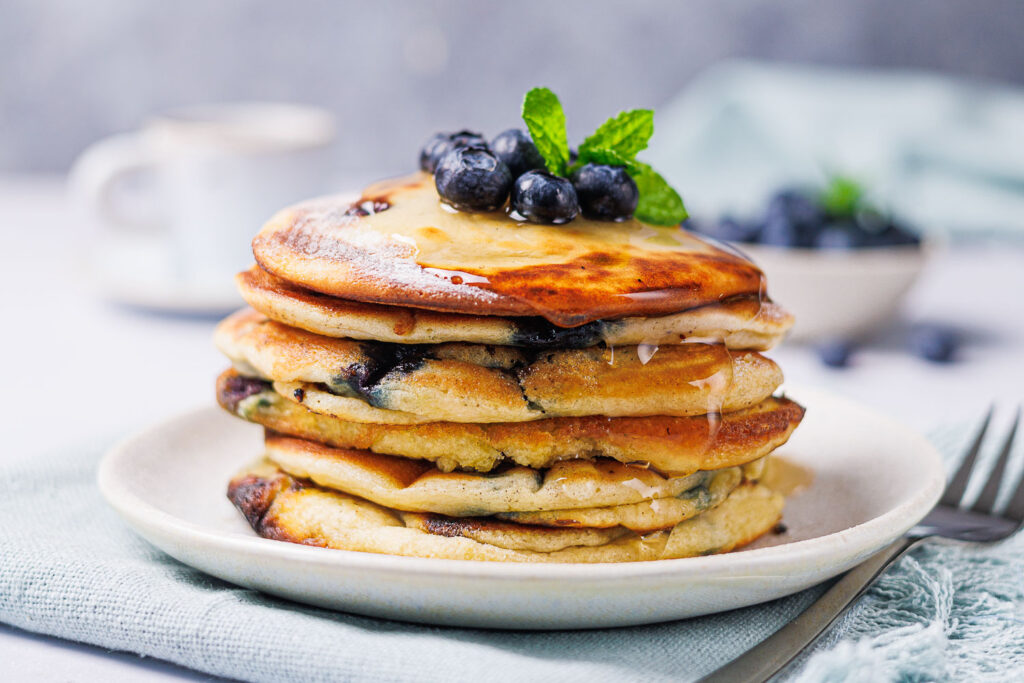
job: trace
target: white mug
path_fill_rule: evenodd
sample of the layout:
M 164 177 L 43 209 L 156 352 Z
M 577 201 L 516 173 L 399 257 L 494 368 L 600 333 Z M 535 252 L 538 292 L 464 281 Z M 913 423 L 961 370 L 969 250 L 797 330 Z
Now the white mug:
M 334 117 L 322 109 L 287 104 L 238 103 L 188 107 L 157 116 L 138 131 L 109 137 L 88 148 L 76 162 L 69 177 L 72 193 L 98 223 L 94 263 L 105 289 L 123 301 L 162 308 L 212 310 L 231 303 L 231 276 L 251 263 L 250 241 L 265 221 L 283 206 L 326 191 L 327 152 L 335 137 Z

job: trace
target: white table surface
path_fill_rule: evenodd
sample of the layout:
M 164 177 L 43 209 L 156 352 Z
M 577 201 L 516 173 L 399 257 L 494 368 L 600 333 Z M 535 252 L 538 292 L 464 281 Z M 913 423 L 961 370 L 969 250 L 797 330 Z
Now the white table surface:
M 83 259 L 86 231 L 69 208 L 58 178 L 0 177 L 0 271 L 4 327 L 0 342 L 10 389 L 1 398 L 8 448 L 0 451 L 0 460 L 97 439 L 113 438 L 197 405 L 213 404 L 213 379 L 226 364 L 209 342 L 214 320 L 144 313 L 108 303 L 91 287 Z M 913 357 L 900 347 L 897 332 L 856 354 L 852 367 L 839 370 L 823 367 L 809 349 L 787 346 L 772 353 L 792 383 L 820 385 L 873 406 L 923 431 L 945 422 L 980 414 L 993 401 L 1008 409 L 998 412 L 997 421 L 1009 420 L 1009 409 L 1024 398 L 1024 248 L 1001 246 L 976 246 L 952 249 L 939 255 L 907 299 L 906 320 L 935 320 L 961 327 L 969 336 L 956 364 L 938 365 Z M 114 681 L 207 680 L 203 676 L 163 662 L 30 634 L 0 624 L 0 678 L 6 681 Z M 76 409 L 58 418 L 39 408 L 55 391 L 88 393 L 89 401 L 76 401 Z

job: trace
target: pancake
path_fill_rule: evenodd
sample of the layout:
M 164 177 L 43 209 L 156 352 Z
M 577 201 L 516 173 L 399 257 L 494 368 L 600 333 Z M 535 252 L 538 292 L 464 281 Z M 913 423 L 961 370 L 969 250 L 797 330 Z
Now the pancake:
M 642 344 L 673 344 L 689 340 L 719 342 L 732 349 L 768 350 L 776 345 L 792 325 L 793 317 L 781 307 L 753 296 L 741 297 L 669 315 L 654 317 L 631 317 L 614 320 L 598 320 L 571 328 L 557 327 L 541 317 L 509 317 L 464 315 L 352 301 L 328 296 L 295 286 L 255 266 L 235 276 L 239 291 L 250 306 L 276 321 L 325 336 L 408 344 L 430 344 L 457 342 L 536 348 L 581 348 L 602 344 L 609 346 L 632 346 Z
M 702 472 L 703 478 L 700 484 L 677 496 L 655 499 L 632 504 L 602 507 L 542 511 L 497 513 L 495 518 L 520 524 L 546 526 L 560 528 L 608 528 L 621 527 L 643 534 L 653 531 L 671 528 L 677 524 L 719 505 L 744 480 L 746 467 L 734 467 L 710 472 Z M 750 469 L 757 470 L 763 469 L 760 462 L 750 464 Z
M 319 486 L 358 496 L 387 507 L 406 511 L 429 512 L 458 517 L 483 516 L 509 512 L 569 510 L 627 505 L 663 498 L 692 498 L 710 483 L 714 473 L 701 471 L 682 477 L 668 477 L 650 469 L 606 459 L 561 461 L 544 470 L 514 466 L 502 468 L 486 473 L 456 471 L 443 472 L 428 462 L 349 449 L 337 449 L 314 442 L 268 433 L 265 438 L 265 456 L 289 475 L 314 481 Z
M 730 551 L 752 541 L 772 529 L 780 517 L 783 499 L 760 484 L 745 484 L 737 488 L 721 505 L 679 524 L 672 529 L 643 535 L 615 530 L 616 538 L 602 544 L 561 547 L 566 530 L 520 525 L 484 518 L 454 520 L 450 518 L 397 512 L 356 497 L 323 489 L 288 475 L 263 462 L 236 475 L 229 484 L 228 496 L 260 536 L 276 540 L 346 550 L 433 558 L 517 562 L 615 562 L 670 559 Z M 513 549 L 506 546 L 560 549 L 549 551 L 533 549 Z
M 529 421 L 550 417 L 601 415 L 610 417 L 660 415 L 682 416 L 739 410 L 760 403 L 780 385 L 783 377 L 777 365 L 754 351 L 731 351 L 722 345 L 693 343 L 654 347 L 556 349 L 534 352 L 516 348 L 454 343 L 435 345 L 401 345 L 325 337 L 277 323 L 252 310 L 242 310 L 218 325 L 215 341 L 242 374 L 275 381 L 275 390 L 314 411 L 357 422 L 408 424 L 443 421 L 480 423 Z
M 273 391 L 267 382 L 245 378 L 230 369 L 217 378 L 217 400 L 228 412 L 276 431 L 342 448 L 358 449 L 431 461 L 444 472 L 457 468 L 489 471 L 507 460 L 526 467 L 542 468 L 564 459 L 606 457 L 622 462 L 646 464 L 665 474 L 683 476 L 697 471 L 735 466 L 762 457 L 786 441 L 805 413 L 802 407 L 789 399 L 769 398 L 748 409 L 719 416 L 614 418 L 599 416 L 545 419 L 531 422 L 480 424 L 442 422 L 417 425 L 393 425 L 352 422 L 313 412 Z
M 516 468 L 485 474 L 444 473 L 424 467 L 408 467 L 408 462 L 388 456 L 364 457 L 360 451 L 335 452 L 329 457 L 279 442 L 270 446 L 268 438 L 267 458 L 283 471 L 297 477 L 309 479 L 324 488 L 359 496 L 393 509 L 437 513 L 452 517 L 488 515 L 515 523 L 564 528 L 625 528 L 642 533 L 671 527 L 720 504 L 744 479 L 756 480 L 763 470 L 763 459 L 744 466 L 693 473 L 680 482 L 649 476 L 643 481 L 634 475 L 635 467 L 613 465 L 610 469 L 600 461 L 569 461 L 548 471 Z M 584 507 L 499 512 L 506 506 L 529 507 L 533 501 L 550 504 L 551 500 L 571 501 Z M 657 497 L 632 503 L 601 505 L 609 500 L 635 497 L 635 493 Z M 578 497 L 592 490 L 601 491 L 591 508 L 589 499 Z M 527 490 L 542 478 L 544 483 L 534 491 Z M 657 496 L 667 489 L 671 496 Z M 630 490 L 613 490 L 624 485 Z
M 765 298 L 763 274 L 753 263 L 738 254 L 712 245 L 681 229 L 652 226 L 638 221 L 604 222 L 579 218 L 563 226 L 517 223 L 502 213 L 471 213 L 452 211 L 441 204 L 430 175 L 420 174 L 372 185 L 356 203 L 336 197 L 311 201 L 283 210 L 273 217 L 253 241 L 253 253 L 261 268 L 299 287 L 348 300 L 474 315 L 539 316 L 560 327 L 573 327 L 595 320 L 666 315 L 743 296 Z

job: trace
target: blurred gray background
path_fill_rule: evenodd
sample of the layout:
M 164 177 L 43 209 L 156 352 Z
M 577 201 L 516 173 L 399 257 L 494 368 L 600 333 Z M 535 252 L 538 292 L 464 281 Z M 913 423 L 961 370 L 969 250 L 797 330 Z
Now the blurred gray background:
M 492 135 L 516 123 L 522 94 L 533 85 L 548 85 L 560 94 L 568 112 L 570 138 L 579 138 L 608 115 L 622 108 L 658 105 L 682 88 L 698 71 L 725 58 L 744 57 L 844 65 L 921 68 L 990 80 L 1024 83 L 1024 3 L 1019 0 L 834 0 L 656 2 L 527 0 L 523 2 L 439 1 L 419 2 L 314 0 L 284 3 L 267 0 L 0 0 L 0 171 L 63 171 L 91 140 L 138 126 L 149 114 L 180 105 L 229 100 L 286 100 L 326 106 L 340 118 L 337 170 L 403 171 L 413 166 L 420 142 L 435 130 L 471 127 Z

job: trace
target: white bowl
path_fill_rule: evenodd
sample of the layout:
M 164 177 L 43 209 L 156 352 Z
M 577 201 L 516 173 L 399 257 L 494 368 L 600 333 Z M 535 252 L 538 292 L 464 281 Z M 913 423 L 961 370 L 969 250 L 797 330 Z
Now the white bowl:
M 905 295 L 921 272 L 933 249 L 932 245 L 869 248 L 845 250 L 823 250 L 740 244 L 738 248 L 760 266 L 766 276 L 769 296 L 792 313 L 797 320 L 789 336 L 789 340 L 804 341 L 827 338 L 857 339 L 866 336 L 880 328 L 895 316 Z

